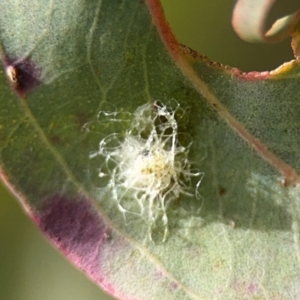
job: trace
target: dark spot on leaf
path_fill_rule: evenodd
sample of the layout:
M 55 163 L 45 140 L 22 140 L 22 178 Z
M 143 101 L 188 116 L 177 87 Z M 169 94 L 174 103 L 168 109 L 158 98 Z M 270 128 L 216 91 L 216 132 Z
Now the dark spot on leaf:
M 28 59 L 22 59 L 18 60 L 14 59 L 5 59 L 4 62 L 6 73 L 11 85 L 15 90 L 19 96 L 23 97 L 29 92 L 36 87 L 41 83 L 40 78 L 40 71 L 34 63 Z
M 51 139 L 52 143 L 55 144 L 59 144 L 61 142 L 61 138 L 60 137 L 55 135 L 56 136 L 52 136 Z
M 178 284 L 176 282 L 172 281 L 171 284 L 171 289 L 174 290 L 178 289 Z
M 39 226 L 54 243 L 80 268 L 89 274 L 94 280 L 99 282 L 103 280 L 99 274 L 100 269 L 99 264 L 99 256 L 103 243 L 105 243 L 109 235 L 107 228 L 101 218 L 93 208 L 87 199 L 83 198 L 69 198 L 65 196 L 56 195 L 49 199 L 42 210 L 38 219 Z
M 220 186 L 219 185 L 219 190 L 218 191 L 220 196 L 221 196 L 225 195 L 227 191 L 226 190 L 224 187 Z
M 88 121 L 88 115 L 84 113 L 80 112 L 79 112 L 74 115 L 75 119 L 75 121 L 78 125 L 79 129 L 82 130 L 82 128 Z

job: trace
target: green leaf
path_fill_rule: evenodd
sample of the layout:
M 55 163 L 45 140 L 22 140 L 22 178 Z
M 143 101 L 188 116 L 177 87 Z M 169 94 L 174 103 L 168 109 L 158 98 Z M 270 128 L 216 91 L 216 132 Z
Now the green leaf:
M 158 1 L 121 1 L 117 0 L 48 2 L 22 0 L 14 5 L 5 1 L 0 2 L 0 36 L 4 69 L 0 76 L 1 93 L 0 114 L 0 145 L 2 178 L 18 197 L 29 214 L 51 240 L 77 266 L 109 293 L 121 299 L 296 299 L 299 294 L 299 271 L 300 255 L 299 232 L 299 155 L 298 118 L 300 113 L 298 79 L 300 63 L 296 60 L 272 72 L 246 74 L 210 61 L 189 48 L 179 45 L 165 21 Z M 168 233 L 167 241 L 155 243 L 149 239 L 149 229 L 154 240 L 163 233 L 165 226 L 159 222 L 149 225 L 149 220 L 126 213 L 126 222 L 110 188 L 100 189 L 105 183 L 105 177 L 98 177 L 104 158 L 99 153 L 99 142 L 111 133 L 126 134 L 137 108 L 155 101 L 166 104 L 175 100 L 189 120 L 181 121 L 180 114 L 175 114 L 179 132 L 184 134 L 180 140 L 184 145 L 190 135 L 192 142 L 188 158 L 192 165 L 205 174 L 199 189 L 201 199 L 181 195 L 171 203 L 167 203 Z M 130 197 L 121 206 L 135 210 L 140 206 Z M 150 204 L 146 201 L 141 204 L 147 208 Z M 104 112 L 114 113 L 106 118 Z

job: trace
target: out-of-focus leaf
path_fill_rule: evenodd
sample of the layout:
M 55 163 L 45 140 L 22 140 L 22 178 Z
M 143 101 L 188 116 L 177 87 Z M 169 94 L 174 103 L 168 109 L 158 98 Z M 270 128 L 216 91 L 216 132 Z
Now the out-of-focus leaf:
M 272 6 L 276 0 L 262 0 L 258 1 L 244 0 L 238 0 L 236 4 L 234 9 L 232 21 L 233 27 L 237 34 L 243 39 L 249 42 L 261 42 L 274 43 L 279 42 L 288 36 L 298 21 L 300 16 L 300 10 L 294 13 L 283 17 L 279 19 L 274 23 L 270 29 L 266 29 L 266 20 L 269 12 Z
M 299 32 L 300 34 L 300 23 L 298 23 L 295 27 L 292 33 L 291 32 L 292 37 L 292 41 L 291 45 L 293 50 L 294 56 L 298 59 L 299 59 L 300 53 L 299 49 L 300 39 Z
M 3 181 L 15 192 L 29 214 L 55 245 L 63 251 L 68 258 L 110 294 L 123 299 L 296 299 L 300 293 L 300 251 L 299 232 L 300 228 L 299 181 L 300 160 L 298 119 L 300 114 L 299 64 L 296 60 L 272 72 L 244 74 L 238 70 L 220 65 L 177 43 L 165 21 L 158 1 L 105 0 L 99 1 L 35 1 L 24 0 L 12 2 L 0 1 L 0 36 L 4 69 L 0 76 L 1 95 L 0 110 L 0 150 Z M 90 154 L 99 149 L 99 141 L 110 133 L 125 130 L 115 122 L 103 123 L 99 114 L 107 106 L 115 107 L 125 118 L 139 106 L 155 100 L 165 103 L 175 98 L 189 117 L 181 131 L 190 135 L 193 141 L 189 158 L 193 165 L 205 173 L 199 191 L 203 200 L 182 196 L 168 207 L 169 237 L 164 243 L 154 243 L 148 240 L 149 225 L 139 218 L 126 224 L 109 190 L 103 192 L 97 187 L 104 182 L 98 175 L 102 160 L 90 159 Z

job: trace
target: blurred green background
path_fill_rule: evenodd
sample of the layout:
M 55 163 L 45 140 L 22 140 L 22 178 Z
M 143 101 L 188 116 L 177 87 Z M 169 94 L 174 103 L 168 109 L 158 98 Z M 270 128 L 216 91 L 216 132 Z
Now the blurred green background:
M 49 244 L 39 231 L 25 215 L 18 203 L 5 188 L 0 187 L 0 300 L 11 300 L 101 300 L 112 299 L 103 293 L 80 272 L 79 272 Z M 208 56 L 213 60 L 239 68 L 245 71 L 256 70 L 260 71 L 274 69 L 282 63 L 293 58 L 289 39 L 278 45 L 254 45 L 243 42 L 234 33 L 231 26 L 231 19 L 232 9 L 235 1 L 230 0 L 162 0 L 165 9 L 166 15 L 179 41 Z M 282 14 L 291 12 L 297 8 L 298 0 L 289 1 L 279 1 L 272 11 L 270 22 Z

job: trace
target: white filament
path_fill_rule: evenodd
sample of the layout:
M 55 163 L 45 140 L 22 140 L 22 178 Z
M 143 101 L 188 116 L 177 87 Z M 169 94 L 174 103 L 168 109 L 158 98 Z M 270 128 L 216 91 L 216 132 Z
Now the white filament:
M 178 140 L 178 126 L 175 115 L 180 105 L 176 102 L 176 108 L 171 108 L 156 102 L 154 103 L 148 103 L 138 108 L 133 115 L 131 126 L 124 134 L 112 133 L 100 141 L 99 146 L 99 150 L 95 153 L 91 154 L 91 158 L 99 155 L 103 157 L 105 162 L 105 169 L 110 171 L 108 175 L 101 169 L 99 172 L 99 177 L 110 176 L 108 187 L 112 191 L 113 199 L 116 202 L 119 209 L 124 215 L 131 212 L 126 210 L 122 204 L 124 199 L 131 199 L 139 204 L 141 216 L 149 221 L 151 228 L 159 218 L 162 220 L 162 226 L 164 226 L 164 234 L 163 241 L 165 240 L 168 232 L 168 226 L 167 207 L 174 200 L 179 198 L 180 194 L 198 197 L 198 188 L 204 173 L 197 171 L 191 171 L 188 156 L 190 144 L 185 147 L 181 146 Z M 191 192 L 191 177 L 198 177 L 198 182 L 193 192 Z M 102 112 L 102 115 L 108 116 L 113 115 L 107 112 Z M 151 234 L 150 230 L 150 239 L 152 239 Z

